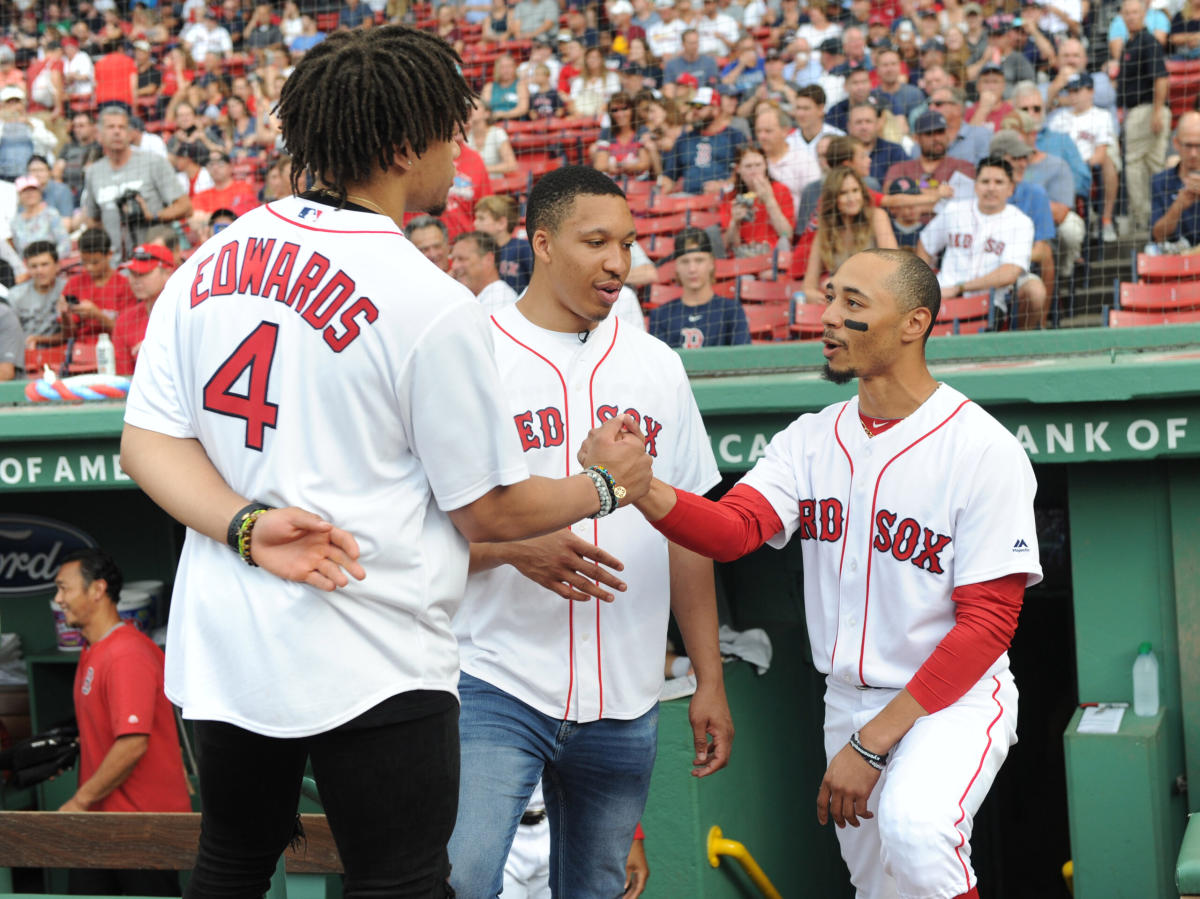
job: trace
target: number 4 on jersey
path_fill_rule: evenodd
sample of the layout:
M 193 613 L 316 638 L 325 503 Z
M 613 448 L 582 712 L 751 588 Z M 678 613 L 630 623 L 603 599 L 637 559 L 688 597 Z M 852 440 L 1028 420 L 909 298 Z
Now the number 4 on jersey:
M 204 408 L 208 411 L 245 420 L 246 424 L 245 446 L 261 452 L 264 444 L 264 428 L 276 428 L 278 405 L 266 401 L 271 368 L 279 330 L 277 324 L 261 322 L 221 365 L 206 384 L 203 392 Z M 248 384 L 245 394 L 233 393 L 232 388 L 248 369 Z

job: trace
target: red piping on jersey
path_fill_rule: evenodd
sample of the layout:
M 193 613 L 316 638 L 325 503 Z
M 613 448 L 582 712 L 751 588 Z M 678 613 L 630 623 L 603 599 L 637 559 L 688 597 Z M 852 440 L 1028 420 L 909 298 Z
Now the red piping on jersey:
M 966 816 L 963 803 L 982 769 L 992 742 L 991 730 L 1002 716 L 1004 711 L 1002 703 L 996 698 L 1001 686 L 998 676 L 992 675 L 996 686 L 992 693 L 992 698 L 996 703 L 998 710 L 997 714 L 988 727 L 986 733 L 987 740 L 978 765 L 968 784 L 959 800 L 960 817 L 956 821 L 954 825 L 956 831 Z M 966 834 L 959 830 L 959 842 L 955 848 L 955 853 L 962 867 L 965 880 L 964 892 L 970 892 L 970 878 L 966 863 L 960 852 L 966 841 Z
M 337 234 L 383 234 L 397 236 L 403 236 L 402 232 L 395 230 L 345 230 L 321 228 L 297 222 L 277 212 L 268 205 L 263 206 L 267 211 L 282 221 L 299 228 L 315 232 Z M 325 205 L 315 200 L 316 205 Z
M 569 436 L 570 419 L 568 391 L 562 374 L 554 363 L 507 331 L 492 314 L 490 318 L 493 324 L 506 336 L 515 343 L 546 363 L 557 374 L 563 393 L 564 417 L 564 447 L 568 449 L 565 458 L 565 476 L 570 476 L 570 463 L 569 448 L 571 444 Z M 573 629 L 573 613 L 575 601 L 567 600 L 569 636 L 568 654 L 569 664 L 569 678 L 567 704 L 563 719 L 567 721 L 574 688 L 574 677 L 575 669 Z
M 881 469 L 876 481 L 872 502 L 871 514 L 868 528 L 867 565 L 862 630 L 862 639 L 860 645 L 859 676 L 860 684 L 866 684 L 863 674 L 863 668 L 869 608 L 870 585 L 873 557 L 872 543 L 878 493 L 883 476 L 890 465 L 908 451 L 948 423 L 970 400 L 966 399 L 941 422 L 893 456 Z
M 854 470 L 852 458 L 841 439 L 838 429 L 841 418 L 849 404 L 847 401 L 839 412 L 835 422 L 834 432 L 836 441 L 846 457 L 849 466 L 852 486 Z M 839 583 L 840 581 L 846 544 L 846 534 L 848 527 L 850 502 L 848 495 L 846 506 L 844 510 L 844 518 L 842 532 L 842 549 L 839 561 Z M 840 590 L 839 592 L 839 609 L 830 666 L 832 671 L 836 653 L 838 638 L 840 631 Z
M 603 719 L 603 674 L 601 650 L 601 641 L 600 602 L 594 600 L 596 620 L 596 644 L 598 683 L 599 706 L 598 717 Z M 599 368 L 609 356 L 616 341 L 619 324 L 619 319 L 614 319 L 614 325 L 613 336 L 609 346 L 595 366 L 589 379 L 589 412 L 591 424 L 595 428 L 594 378 Z M 599 543 L 598 526 L 598 519 L 593 519 L 594 543 L 597 547 Z

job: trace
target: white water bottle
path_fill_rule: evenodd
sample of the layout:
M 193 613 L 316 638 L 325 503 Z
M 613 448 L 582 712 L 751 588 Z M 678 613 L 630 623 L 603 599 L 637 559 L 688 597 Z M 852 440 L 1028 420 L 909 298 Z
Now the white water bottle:
M 98 372 L 103 375 L 116 375 L 115 352 L 110 336 L 105 332 L 101 332 L 96 342 L 96 359 Z
M 1150 642 L 1143 642 L 1139 647 L 1139 653 L 1133 665 L 1133 692 L 1134 696 L 1133 707 L 1135 715 L 1141 717 L 1152 717 L 1157 714 L 1159 707 L 1159 688 L 1158 663 Z

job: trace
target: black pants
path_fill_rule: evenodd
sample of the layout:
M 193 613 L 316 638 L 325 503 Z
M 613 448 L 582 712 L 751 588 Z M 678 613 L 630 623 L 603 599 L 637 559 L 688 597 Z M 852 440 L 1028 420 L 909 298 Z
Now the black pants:
M 358 719 L 326 733 L 299 739 L 268 738 L 222 722 L 197 721 L 194 728 L 198 757 L 202 819 L 199 855 L 185 895 L 190 899 L 225 897 L 262 899 L 280 856 L 292 837 L 306 759 L 310 755 L 321 798 L 345 871 L 344 896 L 437 899 L 453 895 L 447 884 L 449 865 L 446 846 L 456 820 L 459 772 L 458 706 L 450 697 L 450 708 L 410 720 L 364 727 Z
M 68 873 L 68 892 L 73 895 L 112 896 L 148 896 L 179 897 L 181 893 L 178 873 L 174 871 L 148 870 L 86 869 L 71 869 Z

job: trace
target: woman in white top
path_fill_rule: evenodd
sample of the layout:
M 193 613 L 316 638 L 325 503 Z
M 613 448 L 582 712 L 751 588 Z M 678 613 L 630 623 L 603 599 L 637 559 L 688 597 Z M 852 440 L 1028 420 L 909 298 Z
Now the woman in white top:
M 283 38 L 283 42 L 286 46 L 303 32 L 303 21 L 297 4 L 292 0 L 288 0 L 284 4 L 279 26 Z
M 504 175 L 517 170 L 517 160 L 507 134 L 502 128 L 490 124 L 488 111 L 481 101 L 475 101 L 469 118 L 466 139 L 467 146 L 479 153 L 482 158 L 490 176 Z
M 588 48 L 585 54 L 582 73 L 571 81 L 568 105 L 572 115 L 583 117 L 598 117 L 605 109 L 609 99 L 620 90 L 620 82 L 616 73 L 607 69 L 603 54 L 598 47 Z

